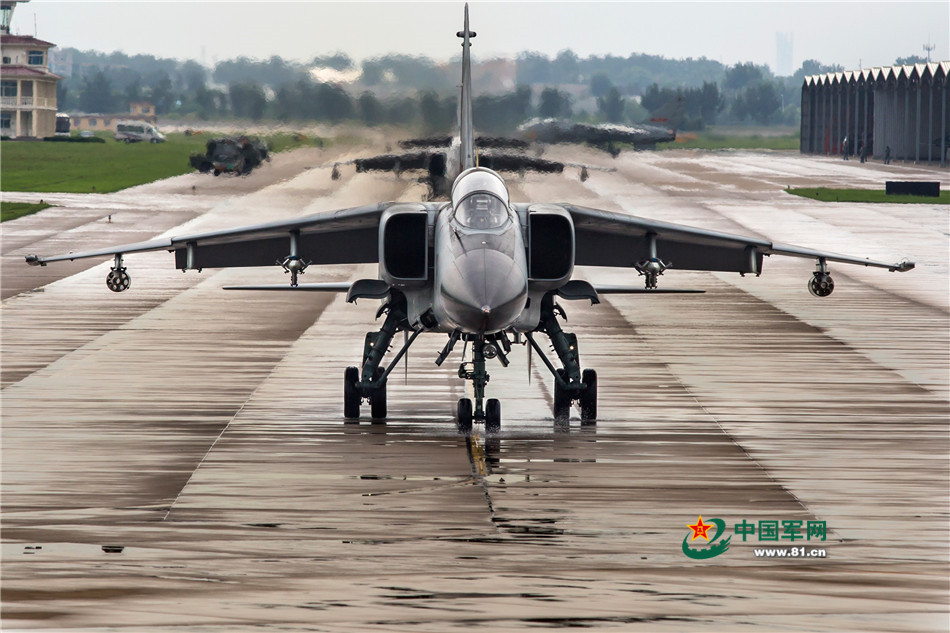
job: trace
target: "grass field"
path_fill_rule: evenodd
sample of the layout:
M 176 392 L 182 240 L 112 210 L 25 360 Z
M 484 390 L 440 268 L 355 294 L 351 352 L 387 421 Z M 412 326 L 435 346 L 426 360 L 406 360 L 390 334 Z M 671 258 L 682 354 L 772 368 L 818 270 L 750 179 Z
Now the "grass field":
M 193 171 L 188 161 L 191 152 L 204 152 L 208 135 L 187 136 L 176 133 L 167 135 L 167 142 L 158 144 L 142 143 L 127 144 L 114 141 L 109 133 L 103 133 L 107 143 L 68 143 L 3 141 L 0 163 L 0 191 L 33 191 L 75 193 L 107 193 Z M 287 133 L 263 137 L 275 152 L 302 146 L 319 145 L 326 141 L 318 137 L 302 138 Z
M 0 222 L 4 222 L 35 213 L 51 206 L 51 205 L 43 203 L 28 203 L 0 202 Z
M 794 189 L 785 189 L 787 193 L 825 202 L 857 202 L 880 203 L 914 203 L 937 204 L 950 204 L 950 191 L 941 191 L 940 196 L 936 197 L 904 195 L 888 195 L 882 190 L 813 188 L 796 188 Z
M 719 133 L 715 132 L 680 132 L 676 141 L 669 143 L 662 143 L 657 145 L 657 149 L 697 149 L 714 150 L 718 149 L 791 150 L 800 150 L 800 139 L 798 133 L 783 135 Z

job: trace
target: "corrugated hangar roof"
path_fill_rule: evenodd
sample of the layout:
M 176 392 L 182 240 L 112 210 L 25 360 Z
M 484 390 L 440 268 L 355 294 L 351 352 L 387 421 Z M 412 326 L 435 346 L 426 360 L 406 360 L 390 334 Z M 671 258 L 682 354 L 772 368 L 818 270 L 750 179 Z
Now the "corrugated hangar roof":
M 891 80 L 911 79 L 926 80 L 940 80 L 945 81 L 950 71 L 950 60 L 937 62 L 922 63 L 911 65 L 902 65 L 875 67 L 851 71 L 838 71 L 806 76 L 803 81 L 805 86 L 812 86 L 849 84 L 872 81 L 877 82 L 885 82 Z

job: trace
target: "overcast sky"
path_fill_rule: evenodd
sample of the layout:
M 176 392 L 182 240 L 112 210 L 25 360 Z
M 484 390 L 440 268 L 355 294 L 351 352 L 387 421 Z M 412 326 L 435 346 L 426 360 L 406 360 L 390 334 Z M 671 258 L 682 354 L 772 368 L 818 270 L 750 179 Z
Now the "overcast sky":
M 923 44 L 935 44 L 932 60 L 950 60 L 950 1 L 925 2 L 567 2 L 497 2 L 471 0 L 471 28 L 478 33 L 472 52 L 476 59 L 534 50 L 551 56 L 568 47 L 580 56 L 612 54 L 624 57 L 634 52 L 660 55 L 671 58 L 706 57 L 727 64 L 750 61 L 776 69 L 776 33 L 793 34 L 793 69 L 807 59 L 854 68 L 891 64 L 898 56 L 925 55 Z M 463 2 L 208 2 L 145 2 L 134 0 L 110 2 L 33 0 L 16 8 L 12 32 L 26 34 L 34 35 L 64 47 L 199 60 L 208 64 L 242 55 L 259 59 L 274 55 L 305 62 L 316 56 L 342 51 L 358 61 L 391 52 L 424 56 L 446 62 L 459 52 L 455 32 L 461 28 Z

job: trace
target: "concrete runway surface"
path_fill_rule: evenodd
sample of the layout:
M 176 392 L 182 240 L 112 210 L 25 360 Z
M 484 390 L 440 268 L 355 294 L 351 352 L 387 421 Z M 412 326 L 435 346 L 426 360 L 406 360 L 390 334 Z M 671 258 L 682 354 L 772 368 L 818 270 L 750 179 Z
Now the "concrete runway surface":
M 551 379 L 536 358 L 529 377 L 524 350 L 514 349 L 510 368 L 490 365 L 489 395 L 502 401 L 503 433 L 462 438 L 454 432 L 454 405 L 466 388 L 456 374 L 461 345 L 441 369 L 432 363 L 445 337 L 422 336 L 410 352 L 408 380 L 400 367 L 390 379 L 387 424 L 342 424 L 342 372 L 358 360 L 378 303 L 347 304 L 338 295 L 223 292 L 225 284 L 285 282 L 278 268 L 179 273 L 166 252 L 127 257 L 133 288 L 119 295 L 104 288 L 109 262 L 28 268 L 21 257 L 256 222 L 387 199 L 419 199 L 423 188 L 412 180 L 348 172 L 336 183 L 318 165 L 332 157 L 317 150 L 282 154 L 246 179 L 188 175 L 103 196 L 40 194 L 61 206 L 3 225 L 2 436 L 2 629 L 108 631 L 509 631 L 570 628 L 658 631 L 946 631 L 948 627 L 948 391 L 950 384 L 948 209 L 937 205 L 822 204 L 785 194 L 785 186 L 882 186 L 886 178 L 950 180 L 945 170 L 768 153 L 678 151 L 624 154 L 617 160 L 575 148 L 556 148 L 548 154 L 618 166 L 581 184 L 574 173 L 511 179 L 512 200 L 565 201 L 889 261 L 912 257 L 918 269 L 905 274 L 835 265 L 835 294 L 821 301 L 805 290 L 813 261 L 768 258 L 761 278 L 668 271 L 660 285 L 706 289 L 706 295 L 612 296 L 596 307 L 566 302 L 567 330 L 578 334 L 582 363 L 600 372 L 600 419 L 595 427 L 556 427 L 551 416 Z M 703 561 L 685 557 L 681 546 L 698 516 L 723 519 L 732 544 L 724 554 Z M 765 541 L 732 533 L 742 521 L 825 522 L 827 539 Z M 374 266 L 310 269 L 302 282 L 375 276 Z M 825 549 L 826 558 L 756 558 L 756 547 Z M 636 283 L 630 271 L 587 269 L 580 274 L 603 283 Z

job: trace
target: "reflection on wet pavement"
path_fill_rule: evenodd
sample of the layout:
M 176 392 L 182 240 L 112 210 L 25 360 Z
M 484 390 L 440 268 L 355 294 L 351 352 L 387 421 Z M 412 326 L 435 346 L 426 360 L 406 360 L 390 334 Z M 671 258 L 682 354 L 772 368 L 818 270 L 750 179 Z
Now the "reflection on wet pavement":
M 517 347 L 506 370 L 494 363 L 489 393 L 503 402 L 503 430 L 498 436 L 457 436 L 451 416 L 465 388 L 452 371 L 458 350 L 441 369 L 432 362 L 445 341 L 441 336 L 421 336 L 410 353 L 408 382 L 399 368 L 389 382 L 389 417 L 384 424 L 342 424 L 342 369 L 359 357 L 377 305 L 347 305 L 339 296 L 232 294 L 219 288 L 237 281 L 267 284 L 273 271 L 224 271 L 182 276 L 157 254 L 140 260 L 134 293 L 108 294 L 96 267 L 4 302 L 3 479 L 3 624 L 5 628 L 225 631 L 245 630 L 434 631 L 480 628 L 509 631 L 576 627 L 623 630 L 940 630 L 947 622 L 947 334 L 946 285 L 888 289 L 893 276 L 847 275 L 829 302 L 818 303 L 803 290 L 811 263 L 770 261 L 760 280 L 670 271 L 670 285 L 706 288 L 704 296 L 614 297 L 597 307 L 566 303 L 567 329 L 578 334 L 582 362 L 600 373 L 600 418 L 596 427 L 557 426 L 551 416 L 551 379 Z M 753 161 L 739 185 L 717 179 L 722 165 L 676 154 L 630 158 L 629 172 L 578 182 L 527 177 L 513 186 L 515 197 L 574 199 L 612 209 L 640 199 L 652 210 L 662 201 L 708 227 L 743 232 L 740 188 L 823 166 L 808 158 Z M 752 552 L 763 543 L 734 536 L 726 554 L 706 561 L 686 559 L 680 545 L 699 515 L 727 520 L 826 521 L 826 559 L 763 560 Z M 406 182 L 360 176 L 344 183 L 325 208 L 347 205 L 363 194 L 398 197 Z M 833 250 L 863 253 L 866 244 L 885 241 L 893 228 L 882 215 L 873 225 L 838 234 Z M 632 179 L 641 171 L 694 180 L 702 199 Z M 907 251 L 934 249 L 939 221 L 904 236 Z M 320 274 L 328 281 L 374 275 L 373 267 L 337 267 Z M 585 277 L 606 283 L 631 283 L 623 271 L 582 270 Z M 302 183 L 291 181 L 265 190 L 280 199 Z M 795 223 L 754 230 L 797 231 Z

